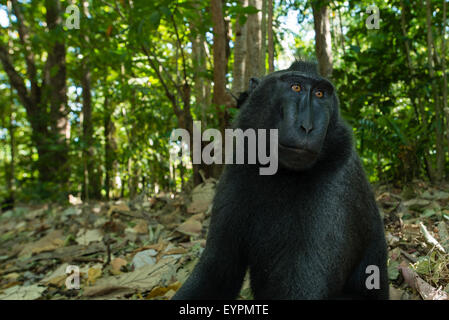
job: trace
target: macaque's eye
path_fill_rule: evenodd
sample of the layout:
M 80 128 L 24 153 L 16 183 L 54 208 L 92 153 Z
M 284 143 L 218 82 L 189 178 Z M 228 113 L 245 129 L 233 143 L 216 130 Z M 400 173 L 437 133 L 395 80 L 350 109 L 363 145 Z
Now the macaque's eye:
M 298 84 L 293 84 L 291 87 L 292 90 L 296 92 L 300 92 L 301 90 L 301 86 Z
M 323 91 L 318 90 L 318 91 L 315 92 L 315 96 L 318 98 L 322 98 L 324 95 Z

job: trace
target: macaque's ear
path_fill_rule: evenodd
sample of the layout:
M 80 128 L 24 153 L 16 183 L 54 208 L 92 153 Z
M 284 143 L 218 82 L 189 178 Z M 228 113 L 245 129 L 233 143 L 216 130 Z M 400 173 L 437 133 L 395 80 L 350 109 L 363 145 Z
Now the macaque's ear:
M 249 88 L 248 91 L 251 92 L 259 85 L 260 81 L 260 79 L 256 78 L 252 77 L 254 78 L 250 78 L 249 84 Z
M 240 93 L 239 97 L 237 99 L 236 97 L 237 105 L 236 107 L 239 108 L 244 104 L 250 95 L 251 92 L 259 85 L 260 81 L 258 78 L 254 78 L 254 77 L 249 79 L 249 87 L 247 91 Z
M 243 92 L 242 92 L 237 99 L 236 98 L 237 104 L 236 106 L 239 110 L 243 104 L 244 104 L 247 99 L 249 95 L 247 91 Z

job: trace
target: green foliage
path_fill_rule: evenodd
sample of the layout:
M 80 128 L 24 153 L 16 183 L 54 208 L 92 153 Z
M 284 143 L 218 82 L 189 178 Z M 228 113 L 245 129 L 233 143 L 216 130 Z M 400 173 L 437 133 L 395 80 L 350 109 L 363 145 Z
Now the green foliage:
M 432 106 L 424 101 L 430 101 L 432 96 L 429 85 L 430 81 L 427 69 L 425 14 L 424 8 L 408 4 L 407 18 L 405 27 L 408 32 L 407 38 L 402 35 L 400 1 L 391 1 L 387 3 L 380 1 L 374 2 L 380 9 L 381 21 L 379 30 L 368 30 L 365 26 L 366 14 L 362 15 L 364 8 L 373 3 L 367 1 L 356 4 L 351 3 L 349 8 L 344 8 L 344 23 L 348 30 L 345 34 L 346 51 L 335 67 L 333 75 L 338 87 L 343 115 L 354 128 L 358 146 L 368 172 L 374 180 L 399 181 L 409 180 L 413 177 L 422 177 L 426 175 L 425 159 L 429 154 L 429 150 L 435 142 L 432 132 L 432 122 L 425 122 L 425 118 L 432 118 Z M 411 81 L 411 71 L 408 65 L 404 40 L 408 41 L 411 49 L 411 61 L 416 77 Z M 418 107 L 420 103 L 424 103 L 424 115 Z M 436 15 L 436 24 L 439 24 L 439 15 Z
M 183 83 L 189 85 L 191 117 L 207 123 L 202 129 L 219 127 L 219 116 L 224 110 L 224 106 L 213 106 L 210 101 L 213 78 L 213 41 L 210 0 L 178 0 L 88 1 L 88 16 L 81 10 L 80 30 L 59 28 L 49 33 L 45 23 L 45 1 L 19 2 L 30 36 L 29 45 L 35 56 L 38 82 L 43 84 L 47 52 L 54 42 L 64 40 L 66 48 L 66 59 L 70 131 L 68 168 L 61 168 L 62 172 L 70 170 L 69 192 L 79 194 L 84 181 L 86 150 L 90 152 L 95 164 L 95 172 L 100 176 L 103 196 L 109 184 L 111 197 L 130 196 L 133 183 L 138 191 L 179 190 L 181 182 L 180 164 L 169 162 L 169 137 L 172 130 L 180 126 L 170 94 L 180 109 L 184 108 L 181 91 Z M 435 163 L 436 127 L 435 102 L 432 80 L 440 86 L 443 73 L 441 54 L 443 22 L 441 2 L 432 1 L 432 24 L 438 58 L 435 62 L 436 80 L 429 77 L 427 55 L 427 32 L 425 8 L 405 0 L 404 26 L 401 19 L 401 1 L 324 1 L 329 7 L 333 47 L 334 72 L 332 77 L 338 89 L 342 115 L 354 129 L 355 143 L 371 181 L 405 182 L 428 176 L 429 166 Z M 38 156 L 35 141 L 42 136 L 31 127 L 30 117 L 16 91 L 12 90 L 9 79 L 1 66 L 0 71 L 0 184 L 0 199 L 9 196 L 13 181 L 19 201 L 36 201 L 40 199 L 61 197 L 59 183 L 40 183 L 37 165 Z M 279 0 L 274 5 L 275 55 L 279 57 L 314 59 L 313 18 L 310 2 Z M 7 44 L 14 53 L 12 61 L 17 72 L 26 79 L 27 74 L 26 49 L 19 37 L 17 20 L 13 18 L 10 25 L 0 33 L 0 44 Z M 84 139 L 82 124 L 82 78 L 85 66 L 91 73 L 93 141 Z M 236 23 L 244 24 L 249 16 L 258 12 L 254 6 L 243 6 L 237 0 L 224 1 L 223 9 L 227 24 L 232 31 Z M 366 8 L 373 3 L 380 8 L 381 21 L 379 30 L 368 30 L 365 25 Z M 206 54 L 200 62 L 194 61 L 192 43 L 197 36 L 201 36 Z M 280 22 L 292 11 L 296 12 L 301 28 L 293 32 Z M 199 105 L 195 84 L 202 80 L 207 91 L 206 106 Z M 232 83 L 234 56 L 231 40 L 227 75 L 229 89 Z M 44 102 L 41 117 L 49 117 L 50 92 L 43 89 Z M 11 137 L 10 120 L 13 116 L 15 154 L 12 160 L 10 147 Z M 284 41 L 293 34 L 295 52 L 289 53 Z M 191 166 L 182 171 L 184 182 L 192 176 Z M 231 121 L 239 110 L 227 108 Z M 55 66 L 47 71 L 54 76 L 62 66 Z M 48 151 L 59 148 L 57 144 L 48 143 Z M 406 53 L 406 42 L 410 48 L 409 58 Z M 0 10 L 6 10 L 6 6 L 0 4 Z M 197 72 L 199 63 L 203 68 Z M 14 173 L 11 165 L 14 159 Z

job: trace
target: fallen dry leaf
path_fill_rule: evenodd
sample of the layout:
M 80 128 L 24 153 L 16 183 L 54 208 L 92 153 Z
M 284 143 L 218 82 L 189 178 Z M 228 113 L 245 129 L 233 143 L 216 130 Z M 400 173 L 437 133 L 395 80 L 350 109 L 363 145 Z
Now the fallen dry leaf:
M 16 272 L 12 272 L 12 273 L 7 274 L 3 276 L 4 279 L 13 280 L 15 280 L 20 277 L 20 274 Z
M 175 292 L 180 288 L 181 284 L 179 281 L 177 281 L 172 284 L 166 287 L 160 287 L 160 286 L 153 288 L 146 298 L 147 299 L 151 299 L 155 297 L 164 296 L 168 291 L 172 290 Z
M 206 242 L 206 240 L 204 239 L 198 239 L 200 240 L 196 240 L 187 242 L 185 242 L 178 244 L 184 248 L 190 248 L 199 243 L 202 248 L 205 248 Z
M 138 220 L 137 224 L 134 226 L 133 230 L 138 234 L 148 234 L 149 230 L 148 229 L 148 223 L 144 220 Z
M 78 244 L 83 245 L 88 245 L 93 242 L 101 242 L 103 238 L 103 235 L 101 231 L 97 229 L 89 230 L 85 230 L 83 229 L 78 232 L 76 240 Z
M 202 229 L 202 224 L 198 221 L 194 219 L 190 218 L 175 229 L 179 232 L 190 236 L 196 236 L 200 234 Z
M 168 300 L 169 300 L 173 297 L 176 292 L 177 291 L 170 289 L 172 290 L 167 291 L 165 295 L 164 294 L 163 299 Z
M 206 213 L 199 213 L 194 215 L 190 218 L 189 219 L 195 220 L 201 222 L 204 220 L 206 215 L 204 214 Z
M 32 257 L 31 257 L 30 261 L 34 261 L 50 259 L 56 258 L 61 260 L 65 262 L 68 262 L 80 257 L 87 255 L 93 254 L 99 252 L 105 251 L 105 246 L 101 243 L 94 243 L 88 246 L 80 245 L 76 245 L 64 247 L 59 248 L 51 252 L 43 252 Z
M 156 250 L 152 249 L 148 249 L 148 250 L 141 251 L 137 253 L 136 254 L 133 258 L 132 260 L 132 264 L 137 268 L 144 267 L 142 266 L 148 265 L 152 265 L 156 263 L 156 257 L 158 253 Z
M 58 248 L 63 247 L 64 243 L 63 235 L 62 230 L 54 230 L 36 242 L 32 242 L 28 244 L 23 248 L 19 254 L 20 257 L 54 250 Z
M 0 300 L 31 300 L 38 299 L 41 295 L 46 289 L 46 287 L 42 287 L 37 284 L 33 284 L 35 285 L 25 286 L 16 286 L 6 289 L 3 294 L 0 294 Z
M 215 194 L 215 185 L 214 181 L 210 181 L 212 182 L 203 183 L 195 187 L 192 192 L 192 203 L 188 206 L 187 211 L 189 213 L 194 213 L 205 212 L 211 204 Z
M 102 270 L 99 268 L 89 268 L 88 272 L 88 276 L 87 283 L 90 285 L 94 285 L 96 281 L 102 274 Z
M 121 258 L 116 258 L 111 261 L 111 266 L 112 268 L 111 272 L 116 275 L 121 273 L 120 268 L 127 265 L 127 261 Z
M 66 278 L 67 278 L 66 270 L 69 265 L 68 263 L 65 263 L 61 265 L 55 270 L 50 274 L 41 280 L 40 283 L 47 285 L 50 284 L 58 286 L 60 286 L 64 283 Z
M 107 214 L 109 217 L 112 213 L 117 212 L 121 212 L 126 213 L 130 212 L 130 209 L 128 205 L 122 202 L 119 202 L 115 204 L 110 206 L 110 207 Z
M 176 273 L 176 269 L 175 265 L 176 259 L 170 258 L 160 260 L 157 264 L 151 265 L 146 265 L 132 272 L 122 274 L 118 276 L 107 277 L 98 280 L 95 286 L 87 288 L 84 292 L 84 295 L 88 297 L 98 297 L 118 291 L 130 292 L 140 290 L 152 290 L 154 287 L 163 285 L 169 281 Z
M 179 248 L 174 248 L 166 251 L 161 254 L 163 255 L 167 255 L 180 254 L 184 254 L 188 252 L 185 248 L 177 247 Z

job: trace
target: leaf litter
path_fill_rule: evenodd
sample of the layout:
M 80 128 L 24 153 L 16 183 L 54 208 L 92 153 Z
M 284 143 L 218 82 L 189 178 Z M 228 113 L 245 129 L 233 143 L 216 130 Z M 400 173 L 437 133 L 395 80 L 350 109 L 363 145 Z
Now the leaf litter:
M 78 198 L 70 195 L 70 206 L 53 204 L 17 207 L 0 215 L 0 299 L 154 299 L 163 300 L 170 299 L 190 274 L 204 249 L 206 236 L 210 220 L 211 204 L 215 192 L 216 180 L 210 179 L 190 191 L 174 195 L 162 193 L 154 197 L 139 196 L 131 201 L 92 201 L 84 203 Z M 386 237 L 389 251 L 388 265 L 391 299 L 449 300 L 449 290 L 449 186 L 432 187 L 420 181 L 415 181 L 412 194 L 405 194 L 401 189 L 385 185 L 376 188 L 376 199 L 384 220 Z M 67 285 L 68 279 L 74 275 L 66 272 L 69 266 L 76 266 L 79 271 L 79 289 L 70 289 Z M 238 299 L 252 299 L 247 273 Z

